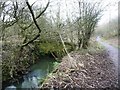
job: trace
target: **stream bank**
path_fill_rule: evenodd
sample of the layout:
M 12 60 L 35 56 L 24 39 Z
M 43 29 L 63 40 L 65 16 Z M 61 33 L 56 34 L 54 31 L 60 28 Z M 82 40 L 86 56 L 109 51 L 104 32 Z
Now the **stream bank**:
M 33 68 L 34 64 L 39 67 L 35 67 L 37 68 L 46 69 L 41 71 L 42 70 L 38 70 L 34 72 L 39 74 L 42 72 L 45 73 L 46 76 L 46 70 L 48 70 L 48 72 L 51 67 L 51 66 L 49 67 L 48 66 L 51 62 L 47 64 L 47 60 L 49 61 L 53 61 L 53 63 L 59 63 L 58 62 L 62 57 L 66 55 L 65 51 L 64 50 L 63 45 L 59 42 L 54 42 L 50 41 L 42 42 L 37 41 L 32 44 L 32 45 L 25 47 L 20 53 L 18 46 L 17 46 L 13 48 L 8 48 L 13 45 L 13 46 L 17 44 L 15 43 L 5 43 L 4 45 L 3 52 L 2 73 L 3 77 L 2 78 L 2 87 L 3 89 L 8 86 L 13 85 L 18 86 L 22 86 L 17 84 L 13 84 L 16 83 L 21 83 L 24 81 L 22 80 L 27 80 L 30 81 L 33 77 L 27 78 L 23 76 L 27 74 L 35 71 L 33 69 L 33 71 L 31 69 L 32 66 Z M 74 45 L 68 44 L 70 43 L 65 43 L 69 52 L 72 51 L 72 46 Z M 35 80 L 36 78 L 39 79 L 39 78 L 33 75 Z M 40 61 L 42 65 L 39 65 Z M 53 68 L 54 66 L 52 63 L 52 66 Z M 17 47 L 18 49 L 15 48 Z M 29 75 L 27 76 L 28 77 L 29 77 Z M 44 67 L 46 66 L 46 68 Z M 12 58 L 13 57 L 15 58 Z
M 56 71 L 50 76 L 45 80 L 41 88 L 42 89 L 53 89 L 51 88 L 58 89 L 65 89 L 63 90 L 70 89 L 79 89 L 84 88 L 84 90 L 88 88 L 102 88 L 112 90 L 116 88 L 118 88 L 118 77 L 116 73 L 116 66 L 115 66 L 113 61 L 108 57 L 109 55 L 105 50 L 96 50 L 98 47 L 96 48 L 93 47 L 94 51 L 95 50 L 97 51 L 91 52 L 93 51 L 85 50 L 84 52 L 80 51 L 72 52 L 70 54 L 71 57 L 75 59 L 72 61 L 77 63 L 77 67 L 75 67 L 71 68 L 68 64 L 69 60 L 68 56 L 65 56 L 62 60 L 62 61 Z M 95 43 L 92 44 L 95 46 Z
M 18 89 L 23 89 L 21 88 L 25 89 L 24 88 L 28 89 L 33 88 L 38 88 L 38 84 L 40 86 L 44 80 L 46 76 L 50 73 L 56 68 L 59 63 L 59 62 L 57 61 L 52 57 L 45 56 L 47 57 L 41 57 L 39 61 L 35 64 L 30 67 L 30 72 L 25 75 L 23 75 L 22 79 L 19 80 L 19 83 L 16 83 L 16 82 L 12 84 L 9 84 L 8 87 L 10 86 L 14 86 Z
M 74 59 L 73 63 L 74 62 L 77 62 L 77 69 L 76 67 L 72 68 L 69 67 L 67 63 L 69 61 L 68 57 L 64 57 L 62 61 L 62 62 L 58 68 L 58 70 L 50 77 L 45 81 L 42 88 L 44 89 L 47 88 L 51 88 L 70 89 L 77 88 L 75 89 L 86 88 L 117 88 L 118 86 L 118 78 L 116 74 L 115 73 L 115 67 L 113 62 L 107 57 L 109 55 L 104 52 L 91 54 L 87 53 L 84 55 L 78 52 L 73 52 L 75 53 L 71 53 L 71 55 Z M 81 63 L 83 64 L 81 67 Z

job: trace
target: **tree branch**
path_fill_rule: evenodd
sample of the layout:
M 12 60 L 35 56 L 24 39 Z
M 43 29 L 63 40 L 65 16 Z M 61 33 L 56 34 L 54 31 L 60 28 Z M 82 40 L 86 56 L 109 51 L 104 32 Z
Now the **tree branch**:
M 37 19 L 46 11 L 48 7 L 50 2 L 48 2 L 46 6 L 42 12 L 37 16 L 34 18 Z M 35 22 L 31 22 L 27 27 L 19 27 L 22 28 L 27 29 L 32 26 L 32 24 Z M 30 6 L 31 8 L 35 2 Z M 27 0 L 26 2 L 28 2 Z
M 26 0 L 26 3 L 29 9 L 33 19 L 33 21 L 39 31 L 39 33 L 31 40 L 22 45 L 22 49 L 25 45 L 26 46 L 31 43 L 39 37 L 40 37 L 41 30 L 36 20 L 38 18 L 45 12 L 49 4 L 49 2 L 46 7 L 40 14 L 41 15 L 39 15 L 35 18 L 34 12 L 33 11 L 28 1 Z
M 45 8 L 36 18 L 37 19 L 45 12 L 48 7 L 50 2 L 48 0 L 48 2 Z
M 40 34 L 41 32 L 41 30 L 37 22 L 33 11 L 29 3 L 30 2 L 26 2 L 27 5 L 29 9 L 33 19 L 34 23 L 39 31 Z
M 40 33 L 38 33 L 34 38 L 21 46 L 22 47 L 26 46 L 31 43 L 35 40 L 40 36 Z

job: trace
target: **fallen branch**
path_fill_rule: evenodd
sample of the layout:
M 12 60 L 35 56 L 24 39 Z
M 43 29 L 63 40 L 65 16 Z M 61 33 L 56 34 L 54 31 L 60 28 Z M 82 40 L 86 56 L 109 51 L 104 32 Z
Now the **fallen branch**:
M 50 51 L 51 55 L 55 58 L 56 61 L 57 59 L 57 57 L 51 52 Z
M 68 52 L 64 42 L 62 38 L 61 34 L 59 34 L 61 41 L 65 50 L 65 51 L 69 58 L 70 66 L 73 67 L 77 67 L 76 61 L 72 61 L 74 60 L 70 55 Z

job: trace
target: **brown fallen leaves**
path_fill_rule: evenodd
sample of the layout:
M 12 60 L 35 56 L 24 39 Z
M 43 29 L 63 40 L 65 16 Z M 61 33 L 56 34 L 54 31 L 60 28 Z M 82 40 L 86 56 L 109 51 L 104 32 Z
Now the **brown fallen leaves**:
M 82 54 L 79 52 L 73 52 L 70 54 L 72 58 L 74 58 L 73 62 L 75 62 L 77 63 L 77 67 L 72 67 L 72 69 L 68 63 L 69 61 L 67 56 L 63 58 L 61 63 L 57 69 L 57 71 L 50 77 L 44 82 L 41 88 L 52 88 L 67 89 L 71 89 L 75 88 L 79 90 L 81 88 L 108 88 L 106 89 L 117 88 L 118 86 L 118 78 L 116 73 L 115 72 L 115 67 L 112 61 L 107 57 L 108 55 L 104 52 L 91 54 L 87 53 L 86 54 Z

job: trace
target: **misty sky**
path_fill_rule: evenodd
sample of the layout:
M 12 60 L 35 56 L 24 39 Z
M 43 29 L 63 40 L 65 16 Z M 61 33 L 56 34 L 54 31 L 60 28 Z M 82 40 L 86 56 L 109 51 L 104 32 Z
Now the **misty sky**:
M 75 15 L 76 14 L 72 12 L 77 12 L 78 10 L 78 5 L 77 1 L 79 0 L 50 0 L 51 3 L 50 4 L 49 9 L 48 7 L 47 12 L 54 16 L 56 15 L 54 14 L 58 11 L 59 5 L 60 7 L 60 12 L 61 18 L 65 18 L 66 19 L 68 14 L 69 17 L 74 17 Z M 105 12 L 103 13 L 103 17 L 101 19 L 99 23 L 99 25 L 106 23 L 110 22 L 108 21 L 111 20 L 116 17 L 118 17 L 118 3 L 116 2 L 120 1 L 120 0 L 103 0 L 102 1 L 102 5 L 104 6 L 110 3 L 112 5 L 108 7 L 107 7 Z M 49 0 L 28 0 L 30 4 L 34 3 L 36 1 L 35 5 L 36 3 L 36 5 L 45 7 L 48 1 Z M 88 1 L 92 2 L 96 2 L 96 1 L 98 2 L 102 0 L 87 0 Z M 26 1 L 24 0 L 17 0 L 18 1 Z M 4 0 L 0 0 L 0 1 L 4 1 Z M 12 1 L 16 1 L 16 0 L 12 0 Z M 60 4 L 57 3 L 60 2 Z M 7 1 L 9 0 L 6 0 Z
M 58 2 L 62 3 L 60 4 L 61 12 L 61 16 L 65 18 L 66 16 L 66 11 L 69 17 L 70 16 L 71 16 L 70 12 L 72 12 L 77 9 L 74 8 L 78 5 L 75 5 L 75 2 L 78 0 L 51 0 L 53 1 L 49 0 L 51 1 L 51 5 L 53 5 L 53 7 L 51 7 L 53 11 L 51 13 L 56 11 L 58 7 L 57 1 Z M 109 18 L 111 21 L 113 18 L 118 16 L 118 7 L 117 3 L 114 3 L 119 1 L 120 1 L 120 0 L 104 0 L 102 1 L 104 6 L 105 5 L 106 5 L 110 3 L 112 5 L 110 6 L 107 8 L 106 9 L 108 10 L 103 13 L 103 16 L 100 21 L 99 24 L 103 24 L 109 22 Z M 42 5 L 45 6 L 48 0 L 41 0 L 39 1 L 42 1 Z M 39 4 L 37 3 L 39 0 L 28 0 L 30 3 L 31 4 L 36 1 L 38 1 L 35 3 Z M 88 0 L 92 2 L 100 1 L 101 0 Z M 54 14 L 55 13 L 51 14 L 54 15 Z

